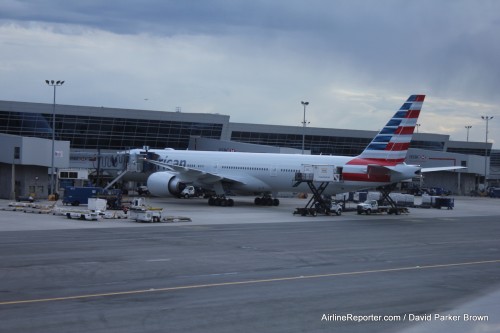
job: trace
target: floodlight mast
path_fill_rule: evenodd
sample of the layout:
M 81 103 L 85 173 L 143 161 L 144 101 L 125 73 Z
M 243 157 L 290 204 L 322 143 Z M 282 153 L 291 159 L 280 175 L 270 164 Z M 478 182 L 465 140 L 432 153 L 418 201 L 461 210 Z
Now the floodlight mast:
M 488 128 L 489 120 L 493 119 L 493 116 L 481 116 L 482 119 L 486 121 L 486 125 L 485 144 L 485 156 L 484 175 L 484 186 L 486 191 L 487 185 L 487 171 L 488 151 L 488 145 L 487 147 L 488 141 Z
M 304 154 L 305 144 L 306 119 L 305 118 L 306 110 L 306 106 L 309 105 L 309 102 L 305 101 L 301 101 L 301 103 L 303 106 L 303 123 L 302 121 L 303 127 L 302 144 L 302 154 Z
M 473 125 L 466 125 L 465 127 L 467 131 L 467 143 L 469 140 L 469 131 L 472 126 Z
M 63 85 L 65 81 L 60 80 L 54 81 L 56 80 L 45 80 L 46 84 L 53 87 L 53 96 L 52 119 L 52 135 L 51 168 L 50 189 L 49 194 L 55 194 L 54 172 L 54 168 L 55 146 L 55 118 L 56 96 L 56 87 L 59 86 Z

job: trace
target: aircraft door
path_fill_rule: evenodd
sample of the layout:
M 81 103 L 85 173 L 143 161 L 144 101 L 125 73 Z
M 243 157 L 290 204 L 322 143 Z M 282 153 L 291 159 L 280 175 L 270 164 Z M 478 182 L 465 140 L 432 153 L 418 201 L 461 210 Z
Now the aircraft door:
M 336 169 L 336 174 L 338 174 L 339 180 L 339 181 L 343 181 L 342 173 L 343 171 L 343 167 L 341 167 L 337 166 Z
M 276 177 L 277 175 L 277 170 L 278 170 L 277 166 L 272 166 L 269 168 L 270 172 L 270 176 L 272 177 Z
M 214 162 L 213 165 L 212 172 L 215 174 L 217 174 L 219 169 L 219 164 L 218 162 Z

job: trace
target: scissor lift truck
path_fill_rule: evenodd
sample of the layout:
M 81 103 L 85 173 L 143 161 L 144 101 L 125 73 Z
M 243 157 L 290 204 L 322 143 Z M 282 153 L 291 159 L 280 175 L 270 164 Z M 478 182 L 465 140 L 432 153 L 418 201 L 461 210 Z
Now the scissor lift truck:
M 409 212 L 407 207 L 398 206 L 396 202 L 391 198 L 390 194 L 394 188 L 394 185 L 389 185 L 385 186 L 376 188 L 381 194 L 381 199 L 377 201 L 378 200 L 369 200 L 364 202 L 357 205 L 357 214 L 365 213 L 367 215 L 374 213 L 383 213 L 399 215 L 402 214 L 408 214 Z
M 293 214 L 298 214 L 304 216 L 317 216 L 317 214 L 322 214 L 329 215 L 333 214 L 340 215 L 342 211 L 340 205 L 324 198 L 323 193 L 327 187 L 332 182 L 340 182 L 341 178 L 340 174 L 334 165 L 303 165 L 303 172 L 299 172 L 295 174 L 295 181 L 294 188 L 305 182 L 310 189 L 313 195 L 307 203 L 305 207 L 296 209 Z

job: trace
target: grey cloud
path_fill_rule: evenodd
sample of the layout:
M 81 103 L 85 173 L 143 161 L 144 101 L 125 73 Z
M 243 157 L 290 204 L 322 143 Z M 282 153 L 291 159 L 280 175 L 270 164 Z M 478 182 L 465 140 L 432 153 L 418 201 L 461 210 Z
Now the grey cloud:
M 445 99 L 453 99 L 493 105 L 500 103 L 500 44 L 497 40 L 500 35 L 500 2 L 493 0 L 423 0 L 419 1 L 389 0 L 372 1 L 360 0 L 250 0 L 92 0 L 78 1 L 56 0 L 5 0 L 0 3 L 0 26 L 6 22 L 35 22 L 83 27 L 82 34 L 88 28 L 120 35 L 114 42 L 119 53 L 122 48 L 129 50 L 134 47 L 121 45 L 129 36 L 140 47 L 146 42 L 149 54 L 163 54 L 166 59 L 177 46 L 187 53 L 191 50 L 208 55 L 206 60 L 198 54 L 180 64 L 162 63 L 159 69 L 143 68 L 142 72 L 147 71 L 172 73 L 167 69 L 175 67 L 176 81 L 192 83 L 183 99 L 190 100 L 193 95 L 205 97 L 199 100 L 228 111 L 244 107 L 238 104 L 245 99 L 250 109 L 261 103 L 257 95 L 264 94 L 269 103 L 288 106 L 289 99 L 325 96 L 325 101 L 334 104 L 336 96 L 327 92 L 336 89 L 375 92 L 390 92 L 391 96 L 419 92 Z M 85 64 L 113 59 L 112 49 L 107 58 L 92 55 L 92 50 L 85 50 Z M 121 59 L 124 69 L 138 59 L 142 59 L 147 55 L 131 54 Z M 134 77 L 137 72 L 121 70 L 120 75 Z M 226 96 L 231 96 L 233 104 L 223 106 Z M 221 92 L 219 99 L 208 101 L 217 91 Z M 57 29 L 56 33 L 63 34 L 72 29 Z M 164 45 L 160 51 L 155 44 Z M 321 107 L 316 100 L 314 107 Z M 140 38 L 141 34 L 152 38 Z

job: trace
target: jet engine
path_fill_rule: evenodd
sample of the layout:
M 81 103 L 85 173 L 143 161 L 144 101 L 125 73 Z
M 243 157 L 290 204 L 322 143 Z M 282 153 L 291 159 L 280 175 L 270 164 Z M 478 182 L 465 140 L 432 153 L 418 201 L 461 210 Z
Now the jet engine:
M 182 191 L 186 186 L 179 178 L 177 174 L 167 171 L 163 171 L 161 172 L 156 172 L 150 175 L 147 181 L 147 186 L 149 191 L 152 195 L 160 197 L 171 196 L 179 196 Z

